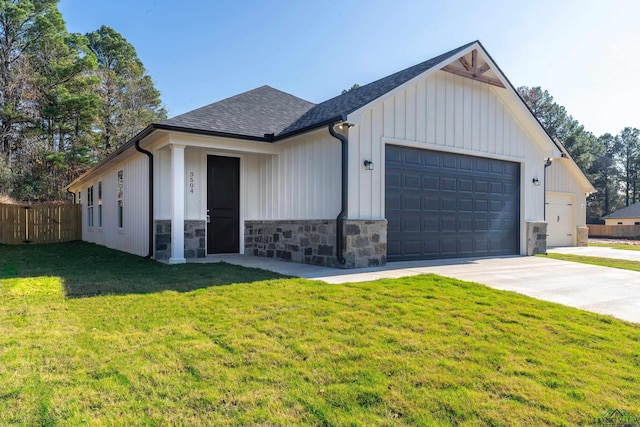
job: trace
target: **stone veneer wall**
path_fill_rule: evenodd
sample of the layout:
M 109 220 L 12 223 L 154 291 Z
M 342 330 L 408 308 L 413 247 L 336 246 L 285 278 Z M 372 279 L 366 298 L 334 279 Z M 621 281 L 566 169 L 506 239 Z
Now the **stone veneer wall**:
M 168 260 L 171 256 L 171 220 L 154 220 L 155 232 L 155 237 L 154 258 L 157 260 Z
M 203 220 L 185 220 L 184 225 L 184 254 L 185 258 L 200 258 L 206 256 L 206 222 Z M 154 220 L 155 230 L 155 243 L 154 258 L 157 260 L 168 260 L 171 256 L 171 220 Z
M 185 258 L 201 258 L 206 257 L 206 221 L 202 220 L 184 220 L 184 250 Z
M 577 227 L 577 240 L 576 245 L 584 247 L 588 246 L 588 241 L 589 231 L 588 227 L 584 226 L 586 227 Z
M 340 268 L 355 268 L 386 264 L 386 220 L 379 221 L 369 220 L 344 220 L 344 253 L 346 262 L 343 266 L 336 260 L 336 220 L 271 220 L 269 221 L 245 221 L 245 254 L 302 263 Z
M 344 224 L 345 244 L 345 256 L 347 268 L 359 268 L 371 266 L 380 266 L 386 264 L 387 244 L 387 220 L 345 220 Z
M 526 250 L 527 255 L 546 254 L 547 252 L 546 238 L 547 232 L 547 222 L 526 222 L 526 233 L 527 243 Z

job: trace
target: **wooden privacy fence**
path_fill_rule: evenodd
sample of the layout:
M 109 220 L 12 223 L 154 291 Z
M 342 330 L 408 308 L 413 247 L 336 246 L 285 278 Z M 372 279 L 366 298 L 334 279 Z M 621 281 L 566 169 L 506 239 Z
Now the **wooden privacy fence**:
M 39 244 L 81 240 L 81 205 L 73 204 L 58 205 L 48 204 L 31 206 L 9 205 L 0 204 L 0 244 L 16 245 L 23 244 Z
M 640 225 L 604 225 L 588 224 L 589 234 L 590 237 L 628 237 L 626 238 L 636 237 L 640 236 Z

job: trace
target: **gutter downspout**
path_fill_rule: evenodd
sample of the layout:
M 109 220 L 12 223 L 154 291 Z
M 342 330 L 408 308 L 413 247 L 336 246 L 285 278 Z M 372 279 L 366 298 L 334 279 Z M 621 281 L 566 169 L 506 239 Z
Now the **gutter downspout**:
M 143 258 L 147 259 L 151 259 L 154 253 L 153 249 L 154 237 L 153 233 L 154 229 L 154 225 L 153 221 L 154 217 L 153 207 L 154 203 L 154 177 L 153 158 L 153 154 L 150 152 L 141 148 L 139 144 L 141 139 L 137 139 L 135 142 L 135 149 L 139 152 L 147 155 L 149 159 L 149 165 L 148 169 L 149 173 L 148 180 L 149 206 L 148 219 L 149 223 L 148 230 L 149 235 L 148 238 L 148 254 Z
M 334 128 L 336 123 L 330 123 L 328 126 L 329 133 L 335 138 L 341 141 L 342 154 L 341 165 L 341 210 L 336 219 L 336 257 L 339 263 L 343 266 L 346 262 L 343 253 L 343 245 L 344 229 L 343 222 L 347 212 L 348 198 L 348 175 L 347 171 L 348 165 L 348 139 L 346 136 L 336 132 Z
M 546 177 L 547 179 L 547 169 L 552 163 L 552 158 L 547 158 L 545 163 L 544 166 L 544 173 L 543 194 L 543 218 L 545 222 L 547 221 L 546 216 L 546 196 L 547 182 Z
M 67 187 L 66 191 L 73 196 L 73 203 L 76 204 L 76 193 L 71 191 Z

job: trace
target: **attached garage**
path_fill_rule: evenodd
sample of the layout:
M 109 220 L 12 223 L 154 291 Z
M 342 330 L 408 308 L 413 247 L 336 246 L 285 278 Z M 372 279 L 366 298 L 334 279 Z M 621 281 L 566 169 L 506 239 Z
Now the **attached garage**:
M 519 254 L 520 168 L 518 163 L 495 159 L 406 147 L 387 145 L 385 149 L 385 195 L 386 217 L 388 221 L 387 238 L 387 255 L 388 261 Z
M 547 246 L 551 247 L 558 246 L 570 246 L 574 245 L 574 235 L 575 231 L 574 218 L 574 210 L 573 195 L 567 194 L 547 193 L 546 210 L 545 214 L 547 223 Z

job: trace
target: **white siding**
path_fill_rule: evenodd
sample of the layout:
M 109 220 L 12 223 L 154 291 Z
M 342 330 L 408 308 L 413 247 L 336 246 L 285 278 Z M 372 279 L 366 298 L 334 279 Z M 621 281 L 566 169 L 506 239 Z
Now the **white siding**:
M 148 157 L 139 153 L 135 153 L 123 160 L 118 166 L 95 175 L 91 179 L 82 183 L 83 240 L 103 245 L 115 249 L 143 256 L 148 254 Z M 119 170 L 123 170 L 123 228 L 118 228 L 117 203 L 117 174 Z M 94 227 L 89 228 L 87 218 L 87 188 L 94 185 Z M 98 184 L 102 180 L 103 225 L 100 229 L 98 222 Z
M 552 165 L 547 170 L 547 191 L 550 193 L 559 193 L 573 196 L 575 204 L 574 210 L 575 214 L 574 222 L 576 227 L 584 227 L 586 224 L 586 197 L 585 190 L 571 172 L 572 165 L 570 165 L 571 160 L 563 158 L 558 158 L 553 160 Z
M 250 202 L 257 205 L 255 210 L 248 210 L 246 219 L 258 220 L 285 219 L 330 219 L 336 217 L 340 210 L 341 154 L 340 142 L 329 135 L 328 131 L 318 131 L 278 145 L 279 150 L 277 155 L 261 154 L 253 165 L 258 168 L 255 174 L 258 196 Z
M 521 172 L 524 185 L 532 179 L 529 175 L 538 173 L 535 169 L 540 169 L 545 157 L 508 107 L 498 95 L 508 96 L 505 90 L 440 71 L 417 82 L 353 118 L 360 125 L 350 129 L 349 138 L 349 203 L 348 214 L 349 218 L 374 219 L 384 218 L 384 144 L 396 144 L 428 149 L 443 150 L 478 156 L 493 157 L 521 163 L 532 161 L 537 165 L 529 170 L 523 166 Z M 539 206 L 526 209 L 523 218 L 539 219 L 542 215 L 542 195 L 541 190 L 527 188 L 533 197 L 538 197 Z M 375 171 L 366 171 L 363 166 L 364 160 L 372 160 L 375 165 Z

